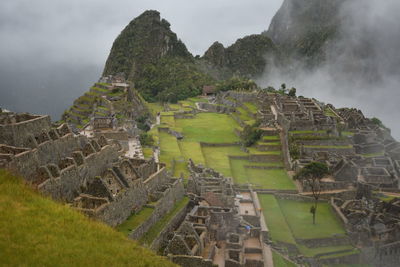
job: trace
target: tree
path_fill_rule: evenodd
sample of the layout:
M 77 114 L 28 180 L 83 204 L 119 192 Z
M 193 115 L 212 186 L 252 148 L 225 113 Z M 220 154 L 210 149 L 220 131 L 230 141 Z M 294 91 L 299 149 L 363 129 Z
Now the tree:
M 254 144 L 260 139 L 262 135 L 262 131 L 259 127 L 260 123 L 258 122 L 257 122 L 252 125 L 246 125 L 246 126 L 242 132 L 240 137 L 243 143 L 246 147 L 252 146 Z
M 154 140 L 151 134 L 145 133 L 141 133 L 139 137 L 139 140 L 142 146 L 150 146 L 154 145 Z
M 292 97 L 296 97 L 296 90 L 297 92 L 296 88 L 293 87 L 289 90 L 288 95 L 288 96 Z
M 313 224 L 315 224 L 315 219 L 317 210 L 317 206 L 321 191 L 321 179 L 326 175 L 330 173 L 328 167 L 325 163 L 317 162 L 311 162 L 304 167 L 299 171 L 297 173 L 294 177 L 297 180 L 299 180 L 309 185 L 311 189 L 314 200 L 314 204 L 310 210 L 313 216 Z

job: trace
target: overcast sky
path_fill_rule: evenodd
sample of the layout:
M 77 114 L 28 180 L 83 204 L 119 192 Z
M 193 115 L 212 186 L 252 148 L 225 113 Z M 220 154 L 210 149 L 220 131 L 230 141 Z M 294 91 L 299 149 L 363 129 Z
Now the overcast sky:
M 122 29 L 134 18 L 149 9 L 155 9 L 161 12 L 161 16 L 169 21 L 172 29 L 194 55 L 198 54 L 202 55 L 213 42 L 218 40 L 226 46 L 231 44 L 237 39 L 250 34 L 259 33 L 268 28 L 271 19 L 281 5 L 282 0 L 204 0 L 198 1 L 176 0 L 122 0 L 116 1 L 100 0 L 0 0 L 0 106 L 20 112 L 45 113 L 52 115 L 53 119 L 58 119 L 61 113 L 94 82 L 99 78 L 113 42 Z

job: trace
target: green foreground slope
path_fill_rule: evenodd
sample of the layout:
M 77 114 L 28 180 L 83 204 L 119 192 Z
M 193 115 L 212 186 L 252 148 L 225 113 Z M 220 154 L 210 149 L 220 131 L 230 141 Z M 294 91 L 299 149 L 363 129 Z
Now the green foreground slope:
M 24 184 L 20 179 L 1 169 L 0 172 L 0 265 L 31 266 L 118 266 L 126 265 L 135 266 L 175 266 L 173 263 L 140 246 L 135 242 L 130 240 L 106 225 L 89 219 L 82 214 L 65 206 L 43 197 Z

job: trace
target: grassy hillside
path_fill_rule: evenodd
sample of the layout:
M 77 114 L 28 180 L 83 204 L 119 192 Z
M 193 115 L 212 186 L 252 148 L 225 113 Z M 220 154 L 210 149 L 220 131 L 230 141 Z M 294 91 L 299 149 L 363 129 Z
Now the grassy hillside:
M 174 264 L 146 249 L 141 247 L 135 242 L 128 239 L 122 234 L 101 223 L 92 221 L 80 213 L 41 196 L 27 186 L 20 180 L 4 170 L 0 170 L 0 253 L 1 265 L 26 266 L 118 266 L 126 265 L 135 266 L 175 266 Z

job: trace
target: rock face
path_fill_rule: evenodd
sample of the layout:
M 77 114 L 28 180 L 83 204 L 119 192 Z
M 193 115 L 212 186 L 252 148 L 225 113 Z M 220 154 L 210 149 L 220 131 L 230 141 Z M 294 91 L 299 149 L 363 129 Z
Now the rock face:
M 103 76 L 112 75 L 122 72 L 130 79 L 132 80 L 141 74 L 143 66 L 150 63 L 154 63 L 164 56 L 179 56 L 185 58 L 192 58 L 186 47 L 177 37 L 175 33 L 170 30 L 170 25 L 165 19 L 161 19 L 159 11 L 146 11 L 138 17 L 131 21 L 121 33 L 114 42 L 109 56 L 104 69 Z
M 254 77 L 263 73 L 265 67 L 268 67 L 267 59 L 269 54 L 271 57 L 279 56 L 279 52 L 277 48 L 273 43 L 271 39 L 264 35 L 253 34 L 237 40 L 235 43 L 227 48 L 224 48 L 222 44 L 215 42 L 206 52 L 203 57 L 207 61 L 217 68 L 228 68 L 233 74 L 250 77 Z

